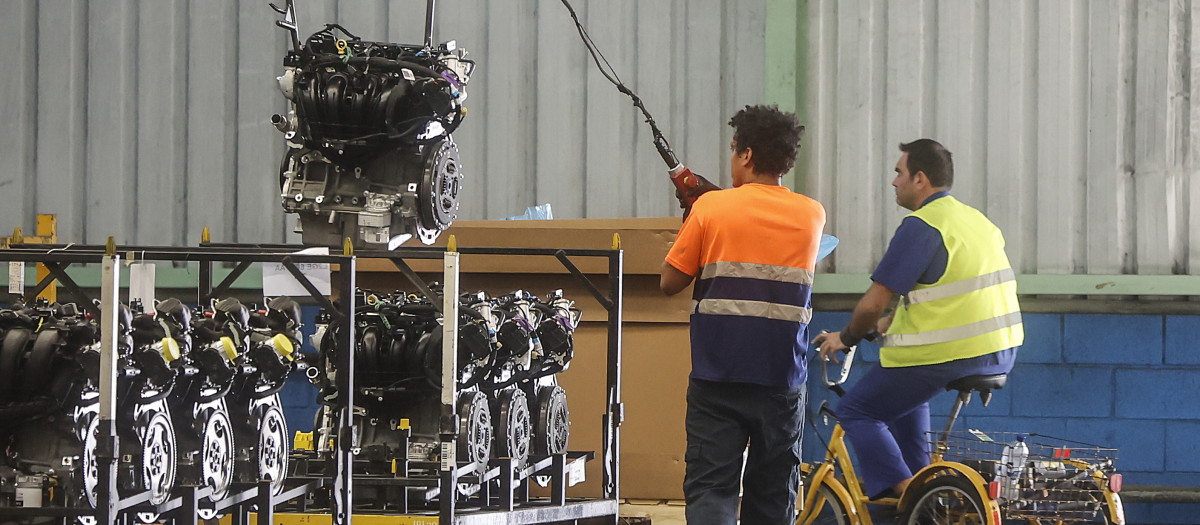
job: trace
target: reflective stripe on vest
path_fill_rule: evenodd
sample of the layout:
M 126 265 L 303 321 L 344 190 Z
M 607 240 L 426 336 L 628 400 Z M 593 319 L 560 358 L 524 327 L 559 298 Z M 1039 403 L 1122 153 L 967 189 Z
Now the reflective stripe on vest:
M 757 317 L 785 321 L 789 321 L 807 324 L 811 320 L 812 312 L 810 308 L 761 301 L 729 299 L 705 299 L 698 301 L 692 301 L 691 312 L 698 314 L 745 316 Z
M 951 283 L 910 291 L 906 297 L 906 304 L 911 305 L 947 298 L 979 290 L 1015 280 L 1015 273 L 1010 267 L 998 271 Z
M 883 336 L 883 347 L 899 347 L 938 344 L 954 341 L 985 334 L 1022 323 L 1020 311 L 960 326 L 936 330 L 907 334 L 892 334 Z
M 929 285 L 919 284 L 902 299 L 880 350 L 880 364 L 886 368 L 929 365 L 978 356 L 1022 345 L 1023 327 L 1016 290 L 1015 276 L 1004 250 L 1004 241 L 999 229 L 981 213 L 948 195 L 929 202 L 911 214 L 938 231 L 947 250 L 947 267 L 938 281 Z
M 718 277 L 751 278 L 781 282 L 802 284 L 812 286 L 814 278 L 814 272 L 802 268 L 741 262 L 718 261 L 705 265 L 702 269 L 699 279 L 703 280 Z

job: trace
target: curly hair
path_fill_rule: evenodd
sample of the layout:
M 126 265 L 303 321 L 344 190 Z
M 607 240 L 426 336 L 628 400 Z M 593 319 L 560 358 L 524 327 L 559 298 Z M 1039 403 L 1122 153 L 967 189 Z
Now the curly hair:
M 804 128 L 799 122 L 795 114 L 782 111 L 775 105 L 748 105 L 731 118 L 729 125 L 735 129 L 733 149 L 739 154 L 749 148 L 753 150 L 754 173 L 782 175 L 787 172 L 794 166 Z

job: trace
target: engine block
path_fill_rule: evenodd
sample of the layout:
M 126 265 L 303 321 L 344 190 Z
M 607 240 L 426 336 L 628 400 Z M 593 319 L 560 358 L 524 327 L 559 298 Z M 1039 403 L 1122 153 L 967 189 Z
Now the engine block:
M 429 245 L 456 219 L 464 172 L 452 134 L 465 118 L 466 86 L 476 65 L 453 40 L 436 46 L 365 41 L 337 24 L 328 24 L 300 45 L 293 24 L 279 24 L 292 29 L 294 46 L 284 59 L 284 73 L 278 78 L 279 86 L 291 109 L 287 115 L 275 115 L 272 122 L 285 136 L 288 148 L 280 166 L 281 199 L 285 212 L 297 215 L 304 244 L 341 246 L 346 237 L 359 247 L 391 249 L 415 235 Z

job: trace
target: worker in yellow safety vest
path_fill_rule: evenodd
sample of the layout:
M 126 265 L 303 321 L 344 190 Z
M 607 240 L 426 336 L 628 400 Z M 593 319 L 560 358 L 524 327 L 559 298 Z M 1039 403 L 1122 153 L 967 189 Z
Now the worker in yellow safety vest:
M 950 382 L 965 376 L 999 374 L 1010 372 L 1024 336 L 1014 274 L 1004 250 L 1003 234 L 984 214 L 948 195 L 954 177 L 951 153 L 935 140 L 921 139 L 902 145 L 893 180 L 897 203 L 912 212 L 903 219 L 872 277 L 871 285 L 854 309 L 850 322 L 842 331 L 818 335 L 814 340 L 823 358 L 836 360 L 836 353 L 863 340 L 881 336 L 880 365 L 870 370 L 838 403 L 839 420 L 856 453 L 866 492 L 872 498 L 900 496 L 914 473 L 929 463 L 929 401 Z M 897 294 L 900 298 L 893 316 L 884 313 Z

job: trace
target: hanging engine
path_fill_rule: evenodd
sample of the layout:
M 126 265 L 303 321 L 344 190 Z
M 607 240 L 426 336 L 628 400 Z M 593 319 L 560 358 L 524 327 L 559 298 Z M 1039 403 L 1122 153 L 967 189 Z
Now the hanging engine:
M 174 298 L 156 303 L 152 312 L 142 313 L 142 304 L 119 305 L 115 423 L 120 438 L 117 469 L 120 497 L 148 492 L 150 506 L 140 507 L 135 517 L 148 524 L 160 517 L 153 507 L 167 501 L 178 484 L 193 484 L 211 487 L 212 497 L 201 504 L 201 518 L 216 518 L 210 502 L 227 496 L 232 482 L 270 479 L 282 490 L 289 442 L 277 393 L 290 371 L 300 366 L 293 353 L 298 342 L 299 310 L 294 301 L 283 297 L 272 300 L 263 312 L 251 312 L 235 300 L 216 301 L 210 309 L 193 310 Z M 20 306 L 0 311 L 0 437 L 7 451 L 0 472 L 0 506 L 95 506 L 102 475 L 97 464 L 100 345 L 100 326 L 74 304 Z
M 278 24 L 292 32 L 293 49 L 285 56 L 283 76 L 278 77 L 280 89 L 291 105 L 288 115 L 274 115 L 273 122 L 285 135 L 288 146 L 280 170 L 281 196 L 285 212 L 297 214 L 304 243 L 339 247 L 349 237 L 357 247 L 392 248 L 415 234 L 424 244 L 430 244 L 456 219 L 459 192 L 463 175 L 458 150 L 451 135 L 465 117 L 466 86 L 475 65 L 453 40 L 434 46 L 365 41 L 336 24 L 329 24 L 309 37 L 302 47 L 296 32 L 294 6 L 290 0 L 286 9 L 276 9 L 287 17 Z
M 582 313 L 557 290 L 542 299 L 521 290 L 495 298 L 482 292 L 460 296 L 457 377 L 459 426 L 457 457 L 483 473 L 492 458 L 510 457 L 523 467 L 530 457 L 566 453 L 570 423 L 565 391 L 557 384 L 556 374 L 567 369 L 573 356 L 573 335 Z M 358 460 L 368 460 L 363 473 L 388 473 L 393 460 L 430 461 L 438 460 L 443 318 L 427 297 L 400 293 L 383 296 L 361 291 L 363 303 L 354 316 L 357 346 L 354 350 L 355 367 L 354 449 Z M 318 347 L 318 364 L 307 371 L 310 379 L 320 390 L 319 401 L 331 407 L 339 396 L 333 383 L 340 331 L 346 328 L 324 314 L 318 316 L 314 345 Z M 318 414 L 314 442 L 324 447 L 338 430 L 331 412 L 323 408 Z M 356 499 L 387 499 L 386 488 L 356 487 Z M 464 495 L 475 489 L 459 486 Z

